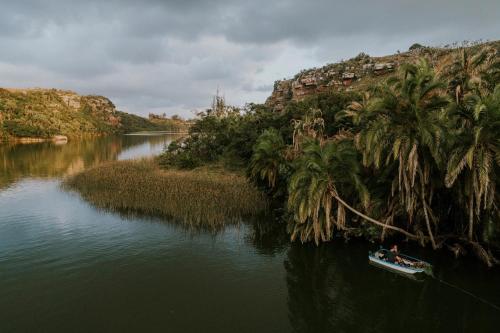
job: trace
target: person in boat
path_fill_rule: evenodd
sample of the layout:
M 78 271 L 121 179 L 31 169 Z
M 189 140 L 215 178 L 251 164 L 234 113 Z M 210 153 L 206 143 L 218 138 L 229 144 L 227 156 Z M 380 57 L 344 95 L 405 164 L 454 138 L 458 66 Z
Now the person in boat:
M 393 245 L 388 254 L 389 256 L 393 258 L 394 259 L 389 259 L 390 262 L 395 263 L 402 265 L 409 266 L 415 266 L 415 263 L 410 260 L 408 260 L 399 256 L 399 251 L 397 245 Z
M 403 261 L 401 257 L 400 258 L 399 253 L 397 245 L 393 245 L 390 250 L 391 251 L 386 252 L 385 255 L 386 260 L 392 263 L 394 263 L 401 264 Z

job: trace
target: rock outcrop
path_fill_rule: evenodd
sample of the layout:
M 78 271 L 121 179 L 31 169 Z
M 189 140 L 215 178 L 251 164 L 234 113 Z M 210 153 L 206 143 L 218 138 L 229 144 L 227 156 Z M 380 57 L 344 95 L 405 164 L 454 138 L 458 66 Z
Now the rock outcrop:
M 311 95 L 327 91 L 340 91 L 361 90 L 383 80 L 396 71 L 402 64 L 414 62 L 419 58 L 424 57 L 438 70 L 450 62 L 451 54 L 456 51 L 456 47 L 448 48 L 421 47 L 413 47 L 407 52 L 381 57 L 371 57 L 363 52 L 351 59 L 337 63 L 327 65 L 320 68 L 315 68 L 302 71 L 290 79 L 279 80 L 275 82 L 272 94 L 266 101 L 266 105 L 277 111 L 283 110 L 289 101 L 300 101 Z M 487 43 L 499 48 L 499 41 Z M 480 47 L 481 45 L 473 43 L 466 47 Z

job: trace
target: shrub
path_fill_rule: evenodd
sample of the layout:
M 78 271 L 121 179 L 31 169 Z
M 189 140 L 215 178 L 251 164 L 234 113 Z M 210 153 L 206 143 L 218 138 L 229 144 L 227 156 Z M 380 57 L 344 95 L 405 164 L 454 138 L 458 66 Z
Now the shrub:
M 16 120 L 6 120 L 3 125 L 6 132 L 13 136 L 22 137 L 45 137 L 50 136 L 50 133 L 36 126 L 27 125 L 20 121 Z

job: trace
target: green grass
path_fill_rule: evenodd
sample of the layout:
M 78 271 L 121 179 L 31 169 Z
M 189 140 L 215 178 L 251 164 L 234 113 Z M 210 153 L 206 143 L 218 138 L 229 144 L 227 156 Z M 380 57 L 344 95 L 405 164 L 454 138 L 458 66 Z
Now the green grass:
M 75 190 L 86 200 L 98 207 L 108 209 L 122 213 L 141 213 L 151 216 L 167 217 L 179 222 L 188 227 L 205 228 L 213 230 L 219 230 L 227 224 L 236 223 L 244 217 L 256 216 L 264 212 L 267 206 L 265 197 L 251 185 L 247 181 L 243 175 L 232 173 L 218 169 L 197 169 L 189 171 L 169 170 L 160 169 L 154 160 L 114 161 L 82 172 L 65 180 L 64 186 L 69 189 Z

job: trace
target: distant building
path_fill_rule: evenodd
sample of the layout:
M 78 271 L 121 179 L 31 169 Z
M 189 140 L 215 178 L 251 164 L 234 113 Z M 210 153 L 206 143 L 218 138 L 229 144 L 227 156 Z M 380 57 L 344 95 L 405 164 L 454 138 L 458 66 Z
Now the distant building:
M 369 71 L 373 69 L 374 65 L 375 64 L 370 63 L 368 64 L 364 64 L 362 67 L 363 70 L 365 71 Z
M 374 64 L 373 70 L 374 74 L 379 75 L 385 74 L 385 73 L 393 71 L 395 67 L 395 64 L 392 62 L 389 62 L 385 63 L 378 63 Z
M 347 87 L 350 86 L 355 79 L 356 77 L 355 73 L 350 72 L 346 72 L 342 74 L 342 81 L 343 85 Z

